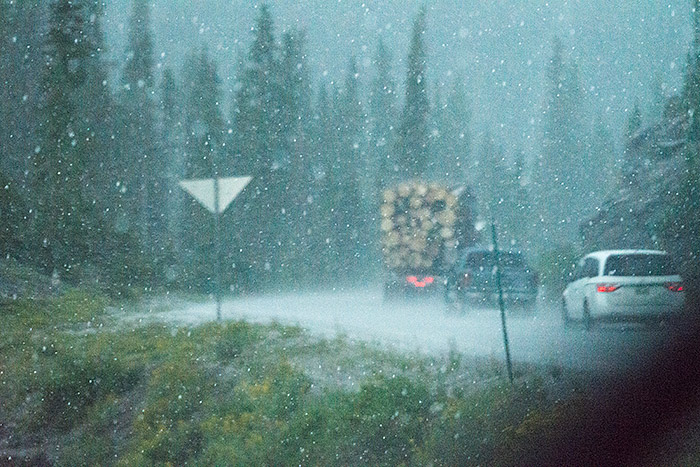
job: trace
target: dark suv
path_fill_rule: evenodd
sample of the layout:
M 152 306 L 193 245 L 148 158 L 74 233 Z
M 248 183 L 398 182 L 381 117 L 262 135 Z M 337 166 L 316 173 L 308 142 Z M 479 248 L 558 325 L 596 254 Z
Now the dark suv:
M 445 299 L 448 305 L 460 305 L 463 311 L 470 305 L 479 304 L 497 305 L 498 294 L 496 270 L 496 253 L 486 248 L 475 247 L 466 249 L 447 276 L 445 283 Z M 538 278 L 536 273 L 528 266 L 521 253 L 503 252 L 500 254 L 501 276 L 501 284 L 505 301 L 510 305 L 514 304 L 532 311 L 538 292 Z

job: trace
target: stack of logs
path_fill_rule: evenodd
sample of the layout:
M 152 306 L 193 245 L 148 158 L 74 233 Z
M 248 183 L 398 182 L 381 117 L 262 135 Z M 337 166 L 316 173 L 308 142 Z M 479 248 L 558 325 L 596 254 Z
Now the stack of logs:
M 414 181 L 400 184 L 396 187 L 384 190 L 381 208 L 382 253 L 387 267 L 394 270 L 428 271 L 439 266 L 445 250 L 456 246 L 455 231 L 457 199 L 447 188 L 439 184 Z

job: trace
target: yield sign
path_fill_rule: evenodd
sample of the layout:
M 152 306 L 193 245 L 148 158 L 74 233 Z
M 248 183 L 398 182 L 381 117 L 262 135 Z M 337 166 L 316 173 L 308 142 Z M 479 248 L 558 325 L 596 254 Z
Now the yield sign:
M 207 209 L 213 213 L 217 214 L 216 210 L 215 189 L 215 179 L 201 179 L 197 180 L 183 180 L 178 184 L 196 199 Z M 230 177 L 218 179 L 219 189 L 219 198 L 218 203 L 219 213 L 223 212 L 228 206 L 253 178 L 252 177 Z

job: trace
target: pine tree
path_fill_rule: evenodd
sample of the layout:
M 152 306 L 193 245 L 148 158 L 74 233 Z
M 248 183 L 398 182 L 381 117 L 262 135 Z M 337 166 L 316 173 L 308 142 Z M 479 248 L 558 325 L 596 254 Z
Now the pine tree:
M 396 163 L 393 157 L 392 150 L 395 144 L 397 111 L 396 106 L 397 101 L 396 86 L 392 77 L 391 54 L 381 38 L 378 44 L 375 61 L 376 65 L 376 73 L 372 83 L 369 98 L 369 119 L 368 130 L 370 134 L 370 138 L 367 162 L 363 175 L 373 187 L 371 197 L 377 200 L 377 210 L 381 189 L 395 182 L 395 169 Z
M 335 263 L 332 257 L 333 247 L 329 236 L 332 230 L 332 220 L 330 214 L 333 208 L 332 201 L 335 196 L 334 191 L 341 188 L 331 184 L 333 167 L 333 148 L 335 132 L 333 118 L 333 108 L 327 87 L 321 83 L 316 100 L 311 132 L 311 141 L 313 149 L 312 169 L 311 196 L 312 203 L 310 224 L 311 234 L 312 267 L 318 272 L 319 280 L 330 278 L 331 265 Z
M 162 226 L 159 221 L 161 206 L 154 206 L 154 191 L 161 185 L 162 161 L 155 150 L 154 138 L 155 130 L 155 108 L 152 98 L 154 83 L 154 47 L 151 28 L 151 14 L 150 5 L 147 0 L 133 0 L 128 32 L 128 42 L 122 80 L 123 85 L 120 100 L 123 106 L 121 165 L 121 186 L 124 193 L 122 202 L 130 229 L 139 233 L 141 241 L 148 250 L 155 252 L 159 248 L 157 238 L 162 232 Z
M 423 176 L 432 180 L 446 181 L 446 176 L 450 169 L 448 160 L 453 152 L 452 148 L 448 147 L 446 130 L 449 125 L 447 111 L 447 103 L 444 101 L 442 92 L 444 85 L 441 83 L 435 86 L 431 104 L 428 132 L 429 136 L 432 163 L 426 172 Z
M 33 165 L 32 156 L 38 145 L 41 118 L 38 113 L 42 98 L 42 78 L 44 70 L 44 50 L 47 34 L 46 14 L 48 10 L 47 2 L 22 2 L 4 0 L 0 2 L 0 77 L 2 84 L 0 88 L 0 145 L 0 169 L 15 182 L 18 195 L 29 199 L 34 197 L 35 190 L 28 186 L 28 176 Z
M 525 184 L 525 157 L 521 150 L 516 156 L 514 160 L 505 162 L 503 194 L 503 215 L 499 222 L 502 227 L 499 233 L 503 241 L 502 245 L 521 251 L 528 251 L 531 246 L 531 236 L 528 227 L 530 216 L 530 199 L 528 190 Z
M 443 96 L 440 86 L 436 88 L 432 112 L 433 128 L 431 138 L 431 148 L 434 160 L 434 175 L 437 179 L 455 187 L 466 184 L 467 180 L 471 142 L 469 125 L 471 118 L 467 94 L 463 80 L 460 75 L 455 76 L 448 89 L 447 95 Z
M 427 92 L 426 65 L 427 59 L 423 37 L 426 26 L 426 9 L 422 8 L 414 22 L 408 58 L 408 66 L 406 82 L 406 97 L 400 125 L 396 150 L 396 157 L 402 178 L 414 178 L 422 176 L 430 166 L 429 138 L 428 123 L 430 108 Z
M 579 110 L 582 104 L 583 95 L 576 66 L 565 63 L 562 43 L 557 39 L 554 44 L 553 55 L 548 65 L 547 72 L 548 95 L 543 113 L 544 121 L 544 131 L 541 154 L 535 168 L 536 195 L 535 202 L 535 211 L 543 222 L 543 247 L 554 244 L 560 245 L 574 242 L 578 237 L 578 219 L 585 217 L 591 207 L 589 203 L 589 182 L 584 179 L 590 172 L 588 156 L 584 150 L 585 136 Z M 552 196 L 557 199 L 557 203 L 551 203 Z
M 8 103 L 11 102 L 10 93 L 10 76 L 9 63 L 6 58 L 9 54 L 11 31 L 12 31 L 10 19 L 10 5 L 4 0 L 0 0 L 0 76 L 3 76 L 3 86 L 0 86 L 0 120 L 3 122 L 8 122 L 11 113 L 11 109 Z M 6 155 L 11 153 L 6 143 L 10 140 L 10 133 L 5 123 L 0 130 L 0 153 Z M 0 167 L 1 170 L 5 167 Z
M 331 170 L 330 185 L 336 187 L 332 213 L 334 233 L 339 264 L 344 268 L 337 274 L 349 275 L 353 274 L 361 262 L 366 260 L 364 253 L 367 249 L 367 238 L 365 224 L 368 215 L 367 204 L 363 203 L 361 182 L 359 174 L 364 164 L 365 146 L 363 140 L 365 121 L 366 120 L 359 90 L 359 75 L 355 57 L 351 57 L 347 70 L 342 93 L 338 95 L 334 111 L 336 117 L 337 139 L 334 164 Z
M 183 218 L 182 214 L 185 200 L 184 194 L 177 184 L 185 178 L 184 142 L 184 128 L 182 110 L 181 93 L 172 70 L 168 68 L 163 73 L 160 90 L 160 117 L 159 146 L 158 151 L 163 155 L 165 162 L 167 184 L 163 191 L 167 199 L 163 201 L 166 206 L 168 239 L 167 243 L 174 253 L 182 251 Z
M 445 123 L 441 132 L 443 139 L 448 150 L 443 165 L 445 166 L 446 180 L 454 185 L 465 184 L 470 163 L 471 141 L 470 131 L 471 117 L 470 106 L 466 91 L 463 76 L 456 74 L 446 101 L 445 117 Z
M 216 65 L 209 55 L 207 49 L 192 53 L 187 60 L 185 67 L 185 155 L 184 172 L 187 179 L 198 179 L 220 177 L 224 175 L 220 170 L 224 164 L 224 124 L 220 106 L 221 99 L 220 82 Z M 214 257 L 214 217 L 195 200 L 189 196 L 185 209 L 184 256 L 190 280 L 199 286 L 208 286 L 207 278 L 212 276 L 212 266 L 220 259 Z
M 313 179 L 310 136 L 311 128 L 311 107 L 310 88 L 305 50 L 305 34 L 297 30 L 291 30 L 283 33 L 279 68 L 281 85 L 280 90 L 280 133 L 283 152 L 289 155 L 289 162 L 279 173 L 285 178 L 284 211 L 282 218 L 284 222 L 279 240 L 282 244 L 279 255 L 285 264 L 282 280 L 294 286 L 301 286 L 304 281 L 317 272 L 309 267 L 307 259 L 311 240 L 308 232 L 311 227 L 309 206 L 310 186 Z
M 0 257 L 5 258 L 12 258 L 22 260 L 27 260 L 26 256 L 32 252 L 26 238 L 26 231 L 28 228 L 27 216 L 25 214 L 28 210 L 26 204 L 20 195 L 15 183 L 0 171 L 0 186 L 4 188 L 0 192 L 0 215 L 3 220 L 2 225 L 0 225 Z
M 600 114 L 595 120 L 594 127 L 589 150 L 596 163 L 599 168 L 595 175 L 596 185 L 595 191 L 596 195 L 593 200 L 596 205 L 600 205 L 604 199 L 607 199 L 619 192 L 621 179 L 621 171 L 616 146 L 608 124 Z
M 78 107 L 77 111 L 80 116 L 79 133 L 87 135 L 84 143 L 86 152 L 90 155 L 86 165 L 87 177 L 86 195 L 89 201 L 95 204 L 105 217 L 110 214 L 116 202 L 114 189 L 113 170 L 113 161 L 116 154 L 112 139 L 115 132 L 114 105 L 108 81 L 108 73 L 106 67 L 106 54 L 102 24 L 104 9 L 100 2 L 88 2 L 86 9 L 86 20 L 84 30 L 84 39 L 88 53 L 84 63 L 85 73 L 85 83 L 78 91 L 76 100 Z
M 272 18 L 267 5 L 263 4 L 254 29 L 254 39 L 248 57 L 247 63 L 239 80 L 239 89 L 236 95 L 236 132 L 239 142 L 243 168 L 253 172 L 268 171 L 279 162 L 278 159 L 280 146 L 279 135 L 282 125 L 280 119 L 279 99 L 280 95 L 278 47 L 274 37 L 274 27 Z
M 285 142 L 283 115 L 280 107 L 282 96 L 280 49 L 275 39 L 273 20 L 267 5 L 263 4 L 253 30 L 254 38 L 244 67 L 240 74 L 235 100 L 236 107 L 234 113 L 237 161 L 235 171 L 253 176 L 253 180 L 247 190 L 249 195 L 241 200 L 244 205 L 258 213 L 256 228 L 247 235 L 242 232 L 240 248 L 255 271 L 256 280 L 261 281 L 260 286 L 276 283 L 276 279 L 282 271 L 284 262 L 277 251 L 286 240 L 286 202 L 287 172 L 291 154 Z M 248 210 L 242 215 L 251 215 Z
M 663 75 L 656 71 L 651 82 L 651 99 L 648 111 L 648 117 L 649 121 L 660 121 L 663 117 L 665 102 L 667 98 L 666 95 L 666 85 L 663 81 Z
M 491 132 L 489 130 L 484 136 L 481 146 L 477 165 L 479 176 L 475 184 L 477 198 L 480 205 L 479 211 L 488 219 L 496 219 L 500 221 L 503 216 L 501 212 L 503 195 L 503 188 L 505 180 L 504 174 L 506 165 L 502 148 L 498 147 Z
M 90 206 L 85 200 L 84 185 L 88 183 L 86 170 L 88 163 L 84 144 L 87 135 L 77 133 L 80 128 L 79 107 L 76 102 L 76 94 L 86 79 L 85 63 L 90 54 L 89 46 L 84 37 L 85 23 L 83 4 L 68 0 L 60 0 L 52 4 L 47 41 L 47 65 L 43 80 L 45 100 L 43 109 L 42 144 L 34 159 L 33 186 L 38 187 L 36 229 L 39 236 L 43 238 L 44 252 L 41 265 L 46 272 L 61 271 L 70 278 L 91 255 L 92 229 L 95 225 Z
M 635 137 L 642 127 L 642 117 L 638 102 L 635 102 L 633 109 L 628 117 L 624 134 L 624 147 L 625 163 L 621 169 L 621 182 L 623 187 L 633 185 L 637 183 L 639 171 L 642 170 L 639 159 L 634 157 L 635 153 L 628 150 Z
M 634 137 L 637 132 L 641 129 L 642 125 L 642 116 L 638 101 L 635 101 L 634 107 L 627 121 L 626 133 L 627 139 Z
M 280 82 L 284 84 L 280 88 L 281 97 L 280 106 L 281 132 L 284 136 L 284 143 L 291 153 L 299 145 L 299 137 L 308 132 L 310 121 L 308 117 L 311 107 L 311 91 L 306 60 L 305 48 L 306 38 L 303 32 L 296 30 L 284 32 L 282 39 L 280 71 Z

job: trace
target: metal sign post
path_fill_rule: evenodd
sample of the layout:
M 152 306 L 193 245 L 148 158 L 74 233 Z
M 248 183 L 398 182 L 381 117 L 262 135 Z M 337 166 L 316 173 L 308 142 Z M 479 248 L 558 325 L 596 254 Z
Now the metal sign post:
M 498 246 L 497 235 L 495 221 L 492 221 L 492 239 L 494 248 L 496 268 L 496 278 L 498 293 L 498 299 L 500 311 L 503 336 L 508 376 L 511 384 L 513 383 L 513 376 L 512 367 L 507 330 L 505 312 L 505 308 L 501 280 L 501 275 L 500 254 Z
M 217 320 L 221 321 L 221 300 L 223 271 L 222 266 L 222 257 L 223 253 L 221 233 L 221 214 L 253 178 L 251 177 L 236 177 L 222 178 L 216 177 L 212 179 L 188 180 L 181 181 L 180 186 L 198 201 L 215 216 L 215 252 L 216 256 L 215 265 L 215 289 L 216 311 Z
M 221 223 L 220 194 L 218 171 L 216 172 L 214 180 L 214 198 L 215 210 L 214 214 L 215 222 L 215 256 L 216 254 L 215 265 L 216 270 L 215 279 L 215 290 L 216 312 L 217 321 L 221 321 L 222 314 L 221 311 L 222 279 L 222 246 L 221 231 L 220 227 Z

